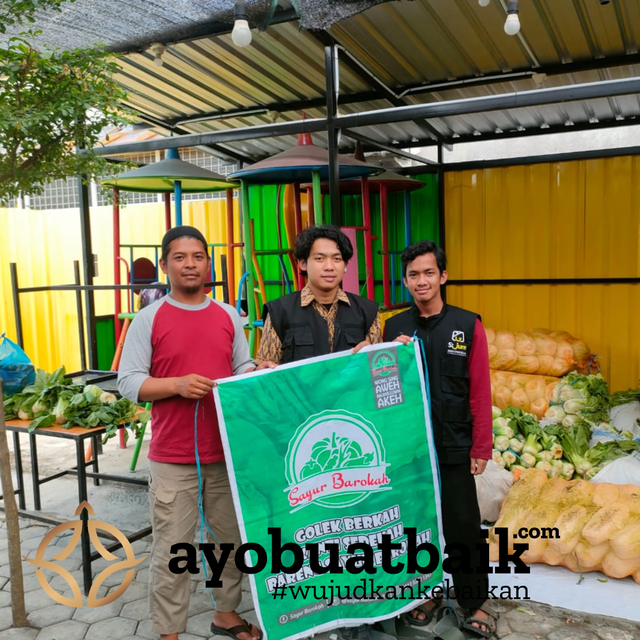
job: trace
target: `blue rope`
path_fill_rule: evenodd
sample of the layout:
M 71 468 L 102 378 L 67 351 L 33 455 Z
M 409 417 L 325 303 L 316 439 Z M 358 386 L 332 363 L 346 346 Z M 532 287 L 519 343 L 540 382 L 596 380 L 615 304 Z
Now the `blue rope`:
M 204 543 L 204 529 L 205 525 L 215 541 L 220 545 L 220 541 L 210 527 L 204 513 L 203 496 L 203 487 L 201 469 L 198 446 L 198 436 L 197 432 L 198 422 L 198 414 L 200 403 L 200 398 L 196 403 L 194 426 L 195 450 L 195 454 L 198 477 L 198 506 L 200 517 L 200 544 Z M 207 563 L 203 551 L 201 551 L 201 559 L 206 581 L 209 579 L 207 568 Z M 210 594 L 214 608 L 216 604 L 212 590 Z

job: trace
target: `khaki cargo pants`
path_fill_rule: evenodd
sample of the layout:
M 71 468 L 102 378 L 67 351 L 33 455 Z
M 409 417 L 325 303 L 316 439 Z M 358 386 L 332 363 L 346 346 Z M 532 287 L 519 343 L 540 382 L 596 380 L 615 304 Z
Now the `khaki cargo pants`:
M 193 544 L 199 519 L 198 500 L 198 477 L 196 465 L 162 463 L 149 461 L 150 469 L 149 492 L 153 542 L 151 553 L 149 580 L 149 607 L 153 632 L 162 635 L 186 632 L 190 595 L 191 574 L 187 571 L 177 576 L 168 569 L 169 561 L 174 557 L 170 552 L 171 545 L 183 542 Z M 241 543 L 225 462 L 201 464 L 204 512 L 210 527 L 221 542 L 234 544 L 234 548 L 229 557 L 221 576 L 222 588 L 212 589 L 217 609 L 222 612 L 233 612 L 241 603 L 241 587 L 242 573 L 235 567 L 235 551 Z M 202 569 L 198 579 L 205 580 L 204 573 Z M 220 557 L 216 544 L 215 557 Z M 207 541 L 215 544 L 214 538 Z M 207 575 L 211 575 L 207 566 Z

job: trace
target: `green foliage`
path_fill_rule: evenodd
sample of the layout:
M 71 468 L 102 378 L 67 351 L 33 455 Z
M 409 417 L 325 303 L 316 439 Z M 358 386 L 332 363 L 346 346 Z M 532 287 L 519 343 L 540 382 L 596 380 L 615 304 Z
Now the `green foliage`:
M 126 123 L 130 118 L 121 105 L 126 99 L 126 92 L 118 85 L 115 76 L 119 69 L 116 57 L 99 48 L 83 49 L 68 51 L 49 50 L 39 51 L 31 45 L 28 39 L 37 33 L 29 33 L 9 39 L 4 48 L 0 48 L 0 76 L 3 80 L 0 86 L 0 148 L 4 151 L 0 156 L 0 200 L 12 199 L 22 193 L 39 194 L 47 182 L 72 176 L 105 177 L 121 170 L 90 150 L 99 143 L 101 134 L 105 129 Z M 83 147 L 87 150 L 76 154 L 76 145 Z
M 73 2 L 76 0 L 3 0 L 0 4 L 0 33 L 6 33 L 7 28 L 16 25 L 23 25 L 35 22 L 34 14 L 40 11 L 49 10 L 61 11 L 61 5 L 67 2 Z

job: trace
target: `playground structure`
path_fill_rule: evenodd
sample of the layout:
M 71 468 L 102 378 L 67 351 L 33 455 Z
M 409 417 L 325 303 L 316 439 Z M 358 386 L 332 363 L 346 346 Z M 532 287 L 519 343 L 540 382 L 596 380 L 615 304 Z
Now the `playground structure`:
M 367 294 L 369 298 L 374 299 L 373 288 L 373 264 L 371 224 L 371 209 L 370 194 L 379 193 L 380 235 L 381 245 L 383 304 L 385 311 L 404 305 L 408 300 L 408 295 L 402 279 L 401 266 L 398 259 L 402 249 L 389 250 L 389 227 L 388 194 L 393 193 L 403 194 L 404 246 L 411 244 L 411 192 L 423 188 L 426 184 L 412 178 L 404 176 L 392 171 L 385 171 L 376 175 L 370 176 L 366 181 L 366 196 L 364 186 L 352 181 L 341 181 L 339 185 L 340 195 L 362 195 L 362 226 L 343 226 L 343 229 L 364 230 Z M 365 157 L 360 143 L 358 141 L 354 157 L 357 161 L 365 162 Z M 400 302 L 396 302 L 396 281 L 400 282 Z M 322 183 L 321 188 L 323 194 L 329 194 L 329 183 Z
M 116 359 L 123 346 L 127 328 L 134 315 L 134 294 L 147 285 L 159 281 L 159 244 L 120 244 L 120 191 L 163 193 L 165 202 L 165 228 L 172 228 L 171 193 L 174 193 L 176 225 L 182 223 L 181 194 L 226 191 L 226 242 L 209 244 L 212 257 L 211 285 L 206 292 L 218 297 L 216 287 L 222 287 L 222 298 L 247 317 L 247 327 L 251 353 L 256 354 L 259 331 L 263 324 L 261 309 L 269 299 L 298 290 L 304 286 L 304 277 L 298 272 L 293 253 L 295 237 L 304 227 L 327 223 L 324 196 L 328 191 L 329 160 L 327 151 L 313 144 L 309 133 L 298 135 L 298 145 L 225 177 L 180 160 L 176 150 L 170 150 L 165 160 L 128 172 L 102 184 L 113 187 L 114 266 L 115 284 L 121 284 L 121 265 L 125 266 L 127 284 L 140 284 L 140 289 L 129 290 L 127 310 L 123 312 L 119 290 L 115 292 Z M 398 259 L 401 249 L 411 242 L 411 192 L 424 186 L 423 182 L 406 177 L 366 162 L 359 145 L 354 157 L 339 156 L 340 194 L 360 196 L 361 218 L 359 223 L 341 225 L 354 244 L 354 258 L 358 263 L 358 245 L 363 245 L 364 286 L 360 286 L 357 274 L 344 286 L 375 300 L 373 240 L 380 240 L 381 248 L 378 252 L 382 266 L 382 301 L 387 311 L 406 304 L 408 297 L 402 281 Z M 388 198 L 391 193 L 403 194 L 403 235 L 397 237 L 395 247 L 390 248 Z M 234 236 L 233 190 L 240 188 L 240 239 L 236 242 Z M 270 187 L 276 190 L 262 211 L 255 212 L 255 192 Z M 379 235 L 373 234 L 371 197 L 379 193 Z M 236 289 L 234 252 L 238 247 L 243 249 L 242 275 Z M 266 259 L 276 257 L 279 281 L 265 277 Z M 155 252 L 154 262 L 145 257 L 134 260 L 134 250 L 145 249 Z M 223 251 L 220 257 L 222 267 L 221 280 L 216 280 L 215 253 L 218 249 Z M 261 239 L 256 240 L 256 225 L 260 230 Z M 275 202 L 275 225 L 271 224 L 273 212 Z M 122 249 L 128 250 L 128 259 L 122 256 Z
M 294 236 L 303 230 L 301 184 L 311 182 L 310 190 L 312 197 L 307 199 L 308 224 L 313 225 L 317 219 L 323 225 L 325 218 L 321 189 L 321 182 L 329 178 L 329 152 L 314 145 L 309 134 L 300 134 L 296 146 L 232 174 L 229 179 L 240 181 L 242 198 L 241 206 L 243 236 L 245 240 L 245 260 L 247 265 L 252 265 L 256 273 L 257 289 L 250 275 L 245 278 L 250 352 L 255 355 L 257 344 L 257 333 L 262 323 L 258 293 L 264 306 L 267 301 L 267 292 L 257 256 L 278 256 L 285 282 L 288 278 L 282 256 L 287 255 L 292 267 L 291 280 L 297 282 L 297 288 L 304 287 L 304 277 L 299 273 L 294 273 L 294 262 L 292 256 L 292 233 L 286 233 L 289 246 L 286 250 L 281 245 L 281 227 L 277 225 L 279 248 L 256 250 L 254 229 L 250 208 L 249 185 L 277 185 L 281 194 L 281 185 L 292 185 L 294 204 Z M 346 156 L 338 155 L 339 178 L 345 180 L 360 178 L 364 195 L 367 175 L 381 173 L 383 169 Z M 279 222 L 279 198 L 276 198 L 276 217 Z M 292 218 L 285 215 L 285 221 Z
M 216 280 L 215 260 L 212 260 L 211 281 L 206 292 L 219 299 L 218 287 L 222 287 L 222 298 L 244 314 L 242 303 L 246 301 L 247 330 L 251 352 L 256 355 L 259 332 L 263 324 L 261 308 L 269 299 L 304 287 L 304 279 L 298 271 L 292 251 L 296 235 L 305 227 L 327 222 L 323 194 L 329 171 L 328 152 L 312 143 L 309 134 L 300 134 L 297 146 L 234 174 L 229 179 L 181 160 L 176 150 L 171 150 L 166 159 L 123 174 L 103 184 L 113 188 L 114 286 L 120 287 L 123 265 L 125 272 L 125 284 L 129 285 L 126 309 L 122 307 L 121 289 L 114 289 L 115 351 L 111 371 L 117 370 L 127 331 L 135 313 L 135 295 L 146 287 L 159 288 L 159 244 L 122 244 L 120 240 L 121 191 L 163 193 L 165 206 L 165 229 L 172 227 L 171 193 L 175 194 L 175 224 L 182 223 L 181 198 L 183 193 L 226 191 L 226 242 L 209 244 L 212 259 L 219 248 L 222 271 L 220 280 Z M 369 193 L 387 193 L 375 176 L 385 170 L 358 158 L 339 156 L 339 171 L 342 193 L 361 195 L 363 224 L 344 225 L 342 229 L 349 233 L 357 253 L 356 231 L 364 244 L 365 287 L 368 297 L 373 298 L 373 240 L 379 238 L 372 233 Z M 257 213 L 252 210 L 250 188 L 260 194 L 265 189 L 275 189 L 275 198 L 268 198 L 267 211 Z M 240 180 L 240 241 L 236 242 L 234 236 L 233 190 L 239 188 L 232 180 Z M 280 280 L 270 280 L 263 275 L 265 259 L 277 257 Z M 384 261 L 388 261 L 389 248 L 386 207 L 381 212 L 383 249 L 381 253 Z M 242 275 L 236 290 L 234 252 L 238 247 L 243 249 Z M 277 249 L 263 237 L 256 242 L 256 224 L 271 238 L 276 233 Z M 398 187 L 419 188 L 423 183 L 397 176 Z M 154 253 L 154 259 L 135 257 L 134 252 L 141 249 Z M 389 285 L 385 282 L 385 305 L 390 300 Z M 408 208 L 405 212 L 405 228 L 411 224 Z M 136 464 L 140 441 L 136 445 L 132 467 Z M 275 200 L 275 225 L 270 223 Z M 382 263 L 386 279 L 389 274 L 389 266 Z M 119 446 L 127 446 L 122 431 Z M 360 292 L 356 273 L 355 292 Z M 279 292 L 272 288 L 277 284 L 281 285 Z
M 117 370 L 129 325 L 134 316 L 134 294 L 139 293 L 143 286 L 159 281 L 159 245 L 145 244 L 120 244 L 120 191 L 156 193 L 164 193 L 166 231 L 171 228 L 171 192 L 174 196 L 176 226 L 182 225 L 182 193 L 208 193 L 226 191 L 227 243 L 208 244 L 211 255 L 211 284 L 207 288 L 207 294 L 217 285 L 222 285 L 226 292 L 227 302 L 233 304 L 234 276 L 234 250 L 236 246 L 233 237 L 233 190 L 235 186 L 223 176 L 181 160 L 176 149 L 170 149 L 163 160 L 125 173 L 101 184 L 113 187 L 113 237 L 114 259 L 114 285 L 121 285 L 121 264 L 125 267 L 127 284 L 139 284 L 141 289 L 130 289 L 128 299 L 128 312 L 122 313 L 121 291 L 116 289 L 114 293 L 114 321 L 116 349 L 111 370 Z M 216 283 L 215 260 L 215 250 L 219 247 L 226 247 L 226 256 L 222 256 L 222 280 Z M 155 253 L 154 263 L 144 257 L 134 260 L 134 249 L 152 249 Z M 120 431 L 119 437 L 121 449 L 126 446 L 124 432 Z M 129 261 L 121 256 L 121 249 L 128 249 Z M 140 437 L 134 456 L 134 467 L 141 441 Z
M 171 194 L 174 194 L 176 227 L 182 224 L 182 193 L 210 193 L 226 191 L 227 199 L 227 242 L 209 245 L 212 252 L 219 247 L 226 247 L 226 276 L 220 284 L 226 285 L 228 301 L 233 305 L 234 279 L 234 250 L 237 246 L 233 240 L 233 191 L 236 186 L 221 175 L 181 160 L 176 149 L 169 149 L 164 160 L 125 173 L 111 180 L 103 181 L 101 185 L 113 187 L 113 233 L 114 255 L 114 284 L 121 284 L 121 262 L 126 268 L 128 284 L 148 284 L 159 279 L 159 245 L 141 244 L 120 245 L 120 191 L 155 193 L 164 193 L 166 231 L 172 227 L 171 203 Z M 118 343 L 121 330 L 121 304 L 120 293 L 115 291 L 115 319 L 116 343 Z M 142 248 L 155 250 L 155 265 L 145 257 L 134 261 L 133 250 Z M 214 256 L 212 255 L 211 282 L 215 284 L 216 277 Z M 121 248 L 129 249 L 129 262 L 121 256 Z M 133 312 L 133 290 L 129 298 L 129 313 Z M 129 318 L 124 318 L 126 324 Z

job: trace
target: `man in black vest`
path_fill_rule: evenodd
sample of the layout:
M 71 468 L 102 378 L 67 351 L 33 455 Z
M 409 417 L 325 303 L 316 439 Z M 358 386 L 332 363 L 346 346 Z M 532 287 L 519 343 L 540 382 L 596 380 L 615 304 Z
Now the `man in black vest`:
M 440 290 L 447 280 L 446 259 L 443 249 L 430 241 L 421 241 L 406 248 L 401 255 L 404 283 L 415 301 L 410 309 L 391 318 L 385 323 L 384 341 L 396 340 L 408 345 L 414 336 L 422 340 L 426 356 L 433 432 L 441 479 L 441 500 L 444 535 L 447 545 L 463 545 L 468 550 L 473 573 L 456 573 L 453 577 L 458 602 L 469 613 L 464 627 L 484 637 L 492 637 L 496 629 L 497 615 L 488 602 L 488 575 L 474 569 L 482 566 L 481 554 L 476 545 L 486 541 L 480 535 L 481 523 L 474 476 L 482 473 L 492 455 L 492 409 L 488 349 L 486 335 L 480 319 L 476 314 L 444 303 Z M 420 626 L 429 623 L 439 602 L 429 599 L 408 614 L 412 624 Z
M 308 284 L 301 290 L 266 303 L 263 314 L 264 323 L 257 361 L 282 364 L 350 349 L 358 350 L 366 344 L 373 344 L 381 341 L 381 328 L 377 302 L 344 291 L 340 286 L 353 250 L 350 240 L 339 228 L 332 226 L 309 227 L 297 236 L 294 253 L 302 274 L 308 277 Z
M 338 227 L 332 226 L 308 227 L 296 237 L 294 254 L 302 274 L 309 280 L 302 290 L 266 303 L 264 311 L 264 325 L 256 362 L 266 365 L 282 364 L 350 349 L 356 352 L 365 345 L 381 343 L 381 326 L 377 302 L 343 291 L 341 285 L 349 260 L 354 256 L 351 241 Z M 339 629 L 344 639 L 364 640 L 393 640 L 390 636 L 378 631 L 367 625 Z

